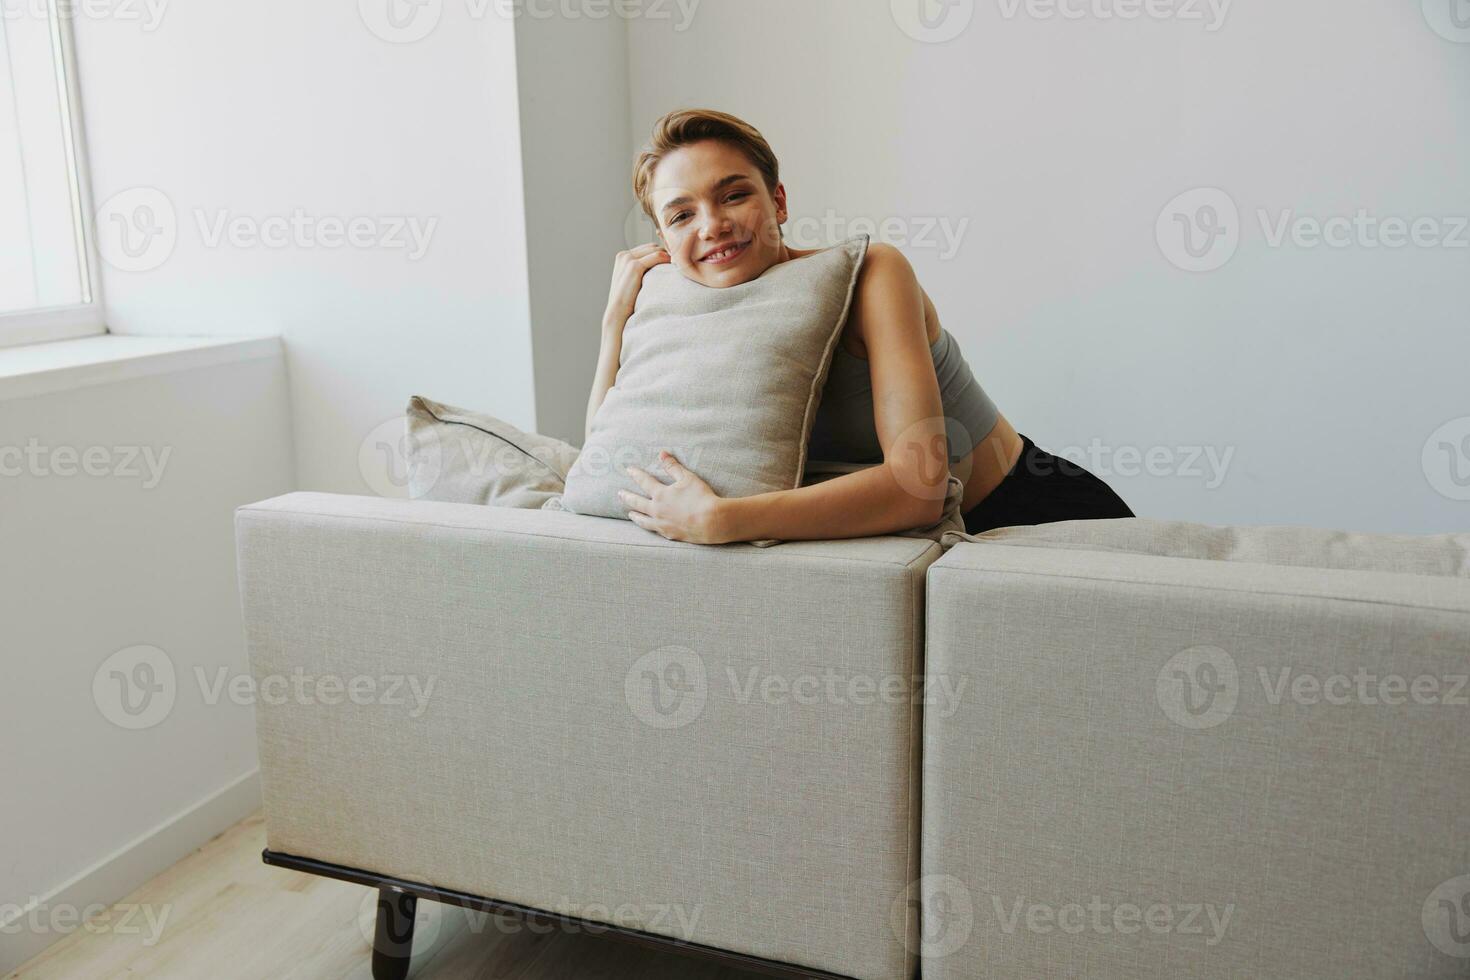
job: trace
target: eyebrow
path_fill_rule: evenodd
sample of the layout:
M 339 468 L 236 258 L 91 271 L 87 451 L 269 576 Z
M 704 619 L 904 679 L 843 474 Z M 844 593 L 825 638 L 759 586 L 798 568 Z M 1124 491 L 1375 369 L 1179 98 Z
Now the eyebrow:
M 750 179 L 748 175 L 738 173 L 725 176 L 713 186 L 716 191 L 738 181 Z M 671 208 L 689 203 L 694 199 L 688 195 L 682 195 L 667 202 L 658 210 L 661 215 Z

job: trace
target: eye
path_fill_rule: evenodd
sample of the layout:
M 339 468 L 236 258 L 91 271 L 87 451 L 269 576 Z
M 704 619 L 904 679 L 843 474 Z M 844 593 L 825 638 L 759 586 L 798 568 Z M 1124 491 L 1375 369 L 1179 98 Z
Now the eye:
M 678 212 L 669 222 L 670 226 L 678 223 L 688 216 L 688 212 Z
M 749 196 L 747 192 L 734 192 L 726 199 L 730 201 L 735 201 Z

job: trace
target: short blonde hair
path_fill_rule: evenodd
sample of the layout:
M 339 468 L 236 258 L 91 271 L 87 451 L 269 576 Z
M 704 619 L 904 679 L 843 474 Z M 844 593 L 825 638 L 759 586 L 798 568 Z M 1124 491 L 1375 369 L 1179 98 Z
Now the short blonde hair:
M 665 155 L 678 148 L 708 139 L 717 139 L 733 145 L 744 153 L 760 173 L 769 192 L 774 195 L 779 179 L 779 163 L 769 144 L 757 129 L 738 117 L 717 110 L 685 108 L 668 112 L 655 123 L 648 148 L 639 153 L 633 170 L 633 190 L 644 211 L 655 227 L 660 226 L 652 207 L 650 192 L 655 170 Z

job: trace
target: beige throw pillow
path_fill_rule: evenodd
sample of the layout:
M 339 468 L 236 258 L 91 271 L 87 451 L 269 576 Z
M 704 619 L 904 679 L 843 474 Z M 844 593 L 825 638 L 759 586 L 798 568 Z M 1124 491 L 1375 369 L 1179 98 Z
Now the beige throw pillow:
M 645 274 L 632 317 L 626 322 L 617 379 L 593 418 L 589 439 L 569 471 L 561 507 L 578 514 L 628 519 L 618 490 L 643 491 L 622 469 L 630 464 L 667 479 L 656 457 L 661 448 L 670 451 L 723 497 L 739 497 L 800 486 L 809 436 L 836 343 L 847 318 L 869 236 L 858 235 L 821 252 L 777 264 L 754 280 L 728 288 L 712 288 L 687 279 L 672 265 L 655 266 Z
M 491 415 L 460 409 L 414 395 L 407 409 L 409 495 L 416 499 L 537 509 L 561 493 L 567 473 L 579 449 L 558 439 L 524 431 Z

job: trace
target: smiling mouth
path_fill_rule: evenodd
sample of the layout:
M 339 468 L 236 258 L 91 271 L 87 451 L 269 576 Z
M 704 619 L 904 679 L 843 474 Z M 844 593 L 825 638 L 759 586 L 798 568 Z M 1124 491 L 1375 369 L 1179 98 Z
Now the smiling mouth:
M 725 264 L 739 257 L 748 249 L 750 242 L 735 244 L 701 259 L 703 263 L 716 265 Z

